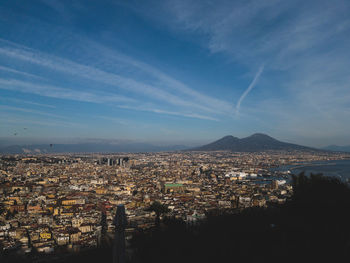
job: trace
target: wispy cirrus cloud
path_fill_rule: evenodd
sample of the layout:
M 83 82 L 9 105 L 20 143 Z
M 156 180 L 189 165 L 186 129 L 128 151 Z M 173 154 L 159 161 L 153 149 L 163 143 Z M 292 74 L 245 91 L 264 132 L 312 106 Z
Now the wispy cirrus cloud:
M 89 66 L 77 63 L 70 60 L 54 56 L 47 55 L 29 48 L 25 47 L 18 48 L 18 45 L 12 45 L 6 40 L 6 46 L 0 47 L 0 54 L 30 63 L 68 74 L 102 83 L 119 88 L 128 92 L 145 95 L 151 100 L 155 99 L 163 103 L 165 102 L 172 105 L 209 113 L 220 114 L 228 113 L 232 106 L 227 103 L 201 94 L 189 88 L 182 83 L 164 74 L 151 66 L 125 56 L 115 54 L 114 58 L 122 61 L 130 66 L 136 67 L 148 73 L 150 73 L 162 82 L 156 84 L 163 87 L 159 88 L 154 85 L 142 82 L 113 73 L 107 72 L 94 67 Z M 187 98 L 180 97 L 166 90 L 166 88 L 188 95 Z M 221 105 L 218 107 L 213 107 L 213 105 Z
M 218 119 L 215 119 L 215 118 L 203 115 L 194 113 L 183 112 L 179 112 L 166 110 L 160 109 L 153 106 L 144 105 L 138 106 L 128 106 L 120 105 L 119 108 L 121 108 L 133 110 L 143 111 L 157 113 L 168 115 L 180 116 L 190 118 L 202 119 L 205 120 L 218 121 Z
M 253 81 L 252 81 L 248 87 L 241 96 L 238 101 L 236 105 L 236 110 L 235 112 L 237 116 L 239 113 L 240 108 L 241 104 L 250 91 L 254 88 L 257 83 L 258 80 L 260 76 L 263 71 L 264 67 L 264 65 L 263 65 L 261 66 L 260 66 L 258 71 L 254 77 Z
M 96 50 L 98 54 L 101 54 L 110 61 L 114 61 L 118 63 L 121 63 L 125 66 L 137 69 L 152 76 L 156 81 L 159 86 L 163 87 L 176 92 L 189 96 L 191 99 L 192 103 L 196 102 L 206 106 L 205 111 L 220 113 L 225 114 L 231 112 L 232 108 L 232 104 L 225 101 L 208 96 L 200 92 L 189 87 L 182 82 L 172 77 L 151 65 L 135 59 L 120 53 L 95 42 L 86 40 L 84 38 L 84 43 L 87 43 L 86 48 Z M 215 104 L 215 108 L 211 107 Z
M 126 120 L 121 118 L 114 117 L 102 116 L 98 115 L 100 116 L 92 116 L 98 119 L 101 119 L 109 121 L 117 124 L 123 125 L 127 125 L 130 123 Z
M 44 79 L 43 77 L 29 73 L 13 69 L 8 67 L 2 66 L 0 64 L 0 71 L 4 71 L 8 72 L 13 73 L 27 77 L 29 77 L 37 79 Z
M 135 102 L 135 100 L 130 98 L 125 97 L 120 95 L 108 95 L 108 96 L 101 94 L 74 90 L 72 89 L 62 88 L 50 85 L 45 85 L 34 83 L 30 83 L 18 80 L 8 79 L 0 79 L 0 89 L 14 90 L 26 93 L 30 93 L 42 96 L 54 98 L 64 99 L 87 102 L 99 103 L 128 102 Z
M 33 126 L 38 125 L 44 127 L 80 127 L 84 126 L 81 123 L 73 122 L 62 120 L 54 120 L 50 119 L 50 121 L 37 118 L 33 117 L 29 118 L 24 118 L 22 114 L 15 114 L 7 112 L 3 113 L 0 110 L 0 116 L 2 125 L 5 124 L 9 124 L 9 128 L 11 128 L 11 131 L 17 132 L 16 126 L 17 127 L 23 128 L 23 125 L 35 125 Z M 23 136 L 22 132 L 21 134 L 20 132 L 19 136 Z
M 152 21 L 165 25 L 172 30 L 180 32 L 185 31 L 193 36 L 192 41 L 207 49 L 211 54 L 224 53 L 232 63 L 252 70 L 262 64 L 266 63 L 264 77 L 264 90 L 258 98 L 254 98 L 254 109 L 246 109 L 263 119 L 273 119 L 275 128 L 281 124 L 286 133 L 297 125 L 300 127 L 298 137 L 303 131 L 310 136 L 310 118 L 317 129 L 327 136 L 329 123 L 333 123 L 333 134 L 343 134 L 344 130 L 349 130 L 350 126 L 347 121 L 350 105 L 344 102 L 349 91 L 350 55 L 348 47 L 350 43 L 350 20 L 349 16 L 350 8 L 350 2 L 345 0 L 325 1 L 288 1 L 278 0 L 256 1 L 230 1 L 226 0 L 212 1 L 188 1 L 184 0 L 155 2 L 138 8 L 132 3 L 125 4 L 135 11 Z M 155 10 L 150 17 L 149 7 Z M 248 93 L 244 92 L 240 103 Z M 278 103 L 267 104 L 272 100 Z M 236 104 L 236 111 L 241 106 Z M 286 127 L 286 122 L 290 127 Z
M 332 3 L 326 0 L 305 2 L 300 0 L 289 2 L 278 0 L 256 1 L 233 1 L 221 0 L 213 2 L 208 2 L 179 0 L 175 1 L 163 1 L 162 8 L 163 15 L 156 16 L 156 18 L 178 30 L 184 30 L 207 36 L 199 39 L 212 53 L 224 52 L 229 54 L 241 63 L 246 63 L 266 61 L 266 56 L 270 57 L 269 61 L 286 66 L 290 66 L 300 54 L 331 41 L 335 37 L 340 37 L 350 29 L 350 20 L 348 16 L 349 2 L 345 0 L 337 0 Z M 336 43 L 341 45 L 346 43 Z M 293 59 L 286 61 L 287 58 Z
M 25 104 L 37 106 L 41 107 L 52 108 L 54 109 L 57 108 L 56 106 L 42 103 L 35 102 L 26 100 L 13 98 L 10 98 L 6 97 L 8 98 L 3 98 L 4 101 L 8 102 L 12 102 L 18 104 Z M 1 97 L 0 99 L 1 101 Z
M 29 113 L 33 114 L 46 116 L 51 117 L 64 119 L 67 117 L 59 115 L 45 112 L 46 111 L 42 111 L 30 109 L 18 107 L 4 105 L 0 105 L 0 111 L 11 111 L 22 112 Z
M 137 106 L 135 103 L 138 102 L 132 99 L 117 95 L 111 95 L 107 96 L 105 95 L 88 92 L 76 91 L 75 90 L 57 87 L 56 86 L 35 84 L 16 80 L 11 80 L 0 79 L 0 89 L 6 89 L 19 91 L 21 92 L 34 94 L 42 96 L 61 99 L 65 99 L 77 101 L 97 103 L 101 104 L 110 103 L 114 106 L 121 108 L 126 109 L 151 112 L 160 114 L 182 116 L 182 117 L 199 119 L 217 121 L 217 119 L 207 116 L 199 114 L 193 113 L 186 113 L 166 110 L 147 106 L 142 106 L 139 102 Z M 35 113 L 37 111 L 30 110 L 26 110 L 26 112 L 31 112 Z M 127 104 L 125 103 L 132 103 L 133 105 Z M 6 107 L 9 108 L 16 109 L 13 107 Z M 117 102 L 119 104 L 112 104 Z

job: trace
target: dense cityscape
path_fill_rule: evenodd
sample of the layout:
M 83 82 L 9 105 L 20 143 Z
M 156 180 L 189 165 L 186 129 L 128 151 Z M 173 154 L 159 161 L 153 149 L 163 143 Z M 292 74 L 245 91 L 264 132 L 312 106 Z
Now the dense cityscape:
M 350 26 L 350 0 L 151 0 L 147 1 L 127 0 L 12 0 L 0 2 L 0 263 L 187 263 L 266 262 L 270 263 L 321 262 L 350 262 Z
M 0 242 L 2 251 L 15 254 L 26 254 L 34 251 L 45 254 L 53 254 L 57 252 L 75 252 L 97 247 L 101 244 L 102 240 L 113 236 L 114 228 L 113 220 L 118 204 L 125 205 L 128 222 L 126 231 L 128 240 L 136 230 L 154 227 L 156 214 L 148 209 L 152 203 L 158 202 L 170 209 L 162 215 L 184 220 L 188 225 L 204 219 L 210 210 L 221 209 L 235 211 L 250 207 L 266 207 L 272 204 L 283 204 L 293 193 L 290 178 L 290 171 L 282 172 L 272 168 L 284 165 L 308 163 L 314 161 L 324 161 L 350 158 L 348 154 L 333 153 L 293 152 L 272 151 L 255 153 L 236 153 L 225 151 L 215 152 L 173 152 L 122 154 L 100 154 L 2 155 L 0 166 Z

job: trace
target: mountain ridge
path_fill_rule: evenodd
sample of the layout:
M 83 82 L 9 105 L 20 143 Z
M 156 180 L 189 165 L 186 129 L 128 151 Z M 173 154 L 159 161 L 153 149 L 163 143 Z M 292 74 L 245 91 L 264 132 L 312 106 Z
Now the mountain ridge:
M 189 149 L 189 151 L 216 151 L 227 150 L 235 152 L 252 152 L 272 150 L 286 150 L 315 151 L 325 151 L 325 150 L 289 143 L 280 141 L 268 135 L 261 133 L 255 133 L 247 137 L 241 138 L 242 139 L 229 135 L 225 136 L 220 139 L 208 144 L 202 146 Z

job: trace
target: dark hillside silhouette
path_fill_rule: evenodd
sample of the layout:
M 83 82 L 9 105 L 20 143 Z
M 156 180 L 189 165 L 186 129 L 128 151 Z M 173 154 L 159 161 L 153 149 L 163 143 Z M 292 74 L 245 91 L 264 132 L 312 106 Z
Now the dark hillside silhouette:
M 307 177 L 303 174 L 293 177 L 293 182 L 295 191 L 292 199 L 283 205 L 266 209 L 248 209 L 236 214 L 226 212 L 221 214 L 216 212 L 209 214 L 206 220 L 199 225 L 189 227 L 183 222 L 170 219 L 165 220 L 163 229 L 159 229 L 144 233 L 138 233 L 133 240 L 133 245 L 137 262 L 274 262 L 348 262 L 350 247 L 350 189 L 339 180 L 318 175 Z

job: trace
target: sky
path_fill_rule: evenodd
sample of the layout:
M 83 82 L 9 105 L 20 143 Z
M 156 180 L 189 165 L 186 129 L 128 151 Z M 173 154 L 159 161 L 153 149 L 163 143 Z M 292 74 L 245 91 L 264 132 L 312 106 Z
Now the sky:
M 0 5 L 0 143 L 74 142 L 94 139 L 168 143 L 202 144 L 229 135 L 244 137 L 257 132 L 264 133 L 284 141 L 317 147 L 333 144 L 350 146 L 350 0 L 311 0 L 307 1 L 291 0 L 242 1 L 178 0 L 143 1 L 125 0 L 116 1 L 70 0 L 1 0 Z

